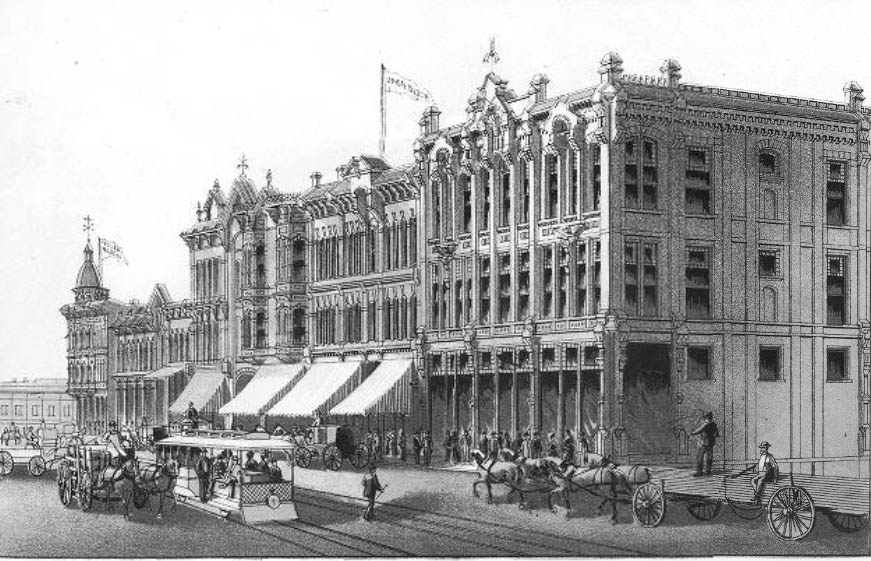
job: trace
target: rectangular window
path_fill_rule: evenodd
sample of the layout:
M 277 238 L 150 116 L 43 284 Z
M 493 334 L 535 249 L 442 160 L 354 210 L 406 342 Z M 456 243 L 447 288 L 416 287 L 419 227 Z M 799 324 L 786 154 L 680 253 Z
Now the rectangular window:
M 481 188 L 480 190 L 482 203 L 481 214 L 479 226 L 479 230 L 488 230 L 490 226 L 491 191 L 489 171 L 484 170 L 480 177 Z
M 576 286 L 575 315 L 582 316 L 586 314 L 587 282 L 587 258 L 586 253 L 587 247 L 585 243 L 581 242 L 577 243 L 576 268 Z
M 568 198 L 569 205 L 568 212 L 569 214 L 573 215 L 577 214 L 578 206 L 578 202 L 580 194 L 579 187 L 579 175 L 578 164 L 579 154 L 578 152 L 568 151 L 570 181 L 571 189 Z
M 547 198 L 545 205 L 545 214 L 544 218 L 553 218 L 557 217 L 558 209 L 559 175 L 558 166 L 559 160 L 556 156 L 550 155 L 545 158 L 546 166 Z
M 627 243 L 624 247 L 624 282 L 625 306 L 628 313 L 635 315 L 638 313 L 639 296 L 638 295 L 638 269 L 636 255 L 636 243 Z
M 643 288 L 641 312 L 643 316 L 656 316 L 658 313 L 658 285 L 657 262 L 657 244 L 642 244 L 643 252 Z
M 845 381 L 849 379 L 847 372 L 847 349 L 827 349 L 827 364 L 826 377 L 827 381 L 834 382 Z
M 438 268 L 435 266 L 433 274 L 433 281 L 431 287 L 431 314 L 432 322 L 431 327 L 434 329 L 438 329 L 440 324 L 439 322 L 440 300 L 440 291 L 441 285 L 438 280 L 439 274 Z
M 54 405 L 50 405 L 49 407 L 48 405 L 48 416 L 51 417 L 55 417 L 55 407 Z
M 759 250 L 759 277 L 773 277 L 775 278 L 779 276 L 779 252 L 776 250 Z
M 32 417 L 36 417 L 40 416 L 40 407 L 37 405 L 33 405 L 31 409 L 31 415 Z
M 658 311 L 657 251 L 657 245 L 653 244 L 633 242 L 629 242 L 624 245 L 624 282 L 625 310 L 632 315 L 656 316 Z
M 530 265 L 529 252 L 520 252 L 518 256 L 518 320 L 524 320 L 529 314 L 530 282 Z
M 510 225 L 511 207 L 511 186 L 510 182 L 511 176 L 509 170 L 504 170 L 502 173 L 502 180 L 501 191 L 502 189 L 501 215 L 500 226 L 504 227 Z
M 827 187 L 826 193 L 827 199 L 827 223 L 830 225 L 840 226 L 846 224 L 846 162 L 828 162 Z
M 543 317 L 553 317 L 554 309 L 554 256 L 552 247 L 543 247 L 542 253 L 543 289 L 543 296 L 542 311 Z
M 642 173 L 643 186 L 642 205 L 644 209 L 657 209 L 657 200 L 658 178 L 657 147 L 655 143 L 645 139 L 642 143 L 643 148 Z
M 24 406 L 22 405 L 15 405 L 14 408 L 14 415 L 17 417 L 23 417 L 24 415 Z
M 594 145 L 592 151 L 592 210 L 599 210 L 600 205 L 601 185 L 601 161 L 600 148 L 598 145 Z
M 557 283 L 557 295 L 558 299 L 557 308 L 557 317 L 567 317 L 567 299 L 570 267 L 569 266 L 569 253 L 566 247 L 560 246 L 559 253 L 559 263 Z
M 436 238 L 441 238 L 441 204 L 440 195 L 441 183 L 437 181 L 433 181 L 431 185 L 432 219 L 433 219 L 432 225 L 433 229 L 430 236 Z
M 632 141 L 625 142 L 624 153 L 624 158 L 625 162 L 624 171 L 624 206 L 628 208 L 638 208 L 638 163 L 636 155 L 636 143 Z
M 471 231 L 472 223 L 472 197 L 471 182 L 469 177 L 465 175 L 461 175 L 459 178 L 460 188 L 462 195 L 462 206 L 463 210 L 462 221 L 462 233 L 468 233 Z
M 687 347 L 687 380 L 711 380 L 710 355 L 710 349 L 702 347 Z
M 685 188 L 685 212 L 692 215 L 711 214 L 711 179 L 709 154 L 705 149 L 697 148 L 689 148 L 687 167 L 685 174 L 686 181 Z
M 827 255 L 827 281 L 826 285 L 827 297 L 827 323 L 830 325 L 844 325 L 846 321 L 846 256 Z
M 510 254 L 505 254 L 500 256 L 499 285 L 498 303 L 499 311 L 499 323 L 505 323 L 511 321 L 511 261 Z
M 479 297 L 479 320 L 482 324 L 486 324 L 490 323 L 490 295 L 491 273 L 490 257 L 482 257 L 480 261 L 480 274 Z
M 780 347 L 760 347 L 759 352 L 759 381 L 775 381 L 781 379 Z
M 686 281 L 686 313 L 688 319 L 706 319 L 711 317 L 710 261 L 710 249 L 701 247 L 688 247 L 685 273 Z
M 526 161 L 521 161 L 520 166 L 520 170 L 522 175 L 521 184 L 521 210 L 520 223 L 525 224 L 529 222 L 530 196 L 530 184 L 528 168 L 529 166 Z
M 0 415 L 5 416 L 9 415 L 8 414 L 8 405 L 3 405 L 1 406 L 0 407 Z
M 463 306 L 464 284 L 462 279 L 460 279 L 455 281 L 454 286 L 454 303 L 455 307 L 454 312 L 454 327 L 463 327 Z
M 464 323 L 467 324 L 471 322 L 472 318 L 473 290 L 473 284 L 471 279 L 467 279 L 466 282 L 465 300 L 464 315 Z
M 601 242 L 595 241 L 593 248 L 593 298 L 591 314 L 597 314 L 599 309 L 601 298 Z

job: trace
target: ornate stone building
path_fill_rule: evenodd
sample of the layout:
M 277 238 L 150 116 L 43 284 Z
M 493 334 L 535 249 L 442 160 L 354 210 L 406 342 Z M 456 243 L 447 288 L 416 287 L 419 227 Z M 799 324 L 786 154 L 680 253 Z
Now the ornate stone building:
M 427 416 L 435 430 L 460 429 L 586 433 L 598 450 L 624 458 L 674 462 L 690 460 L 695 448 L 688 435 L 703 412 L 712 411 L 724 434 L 715 456 L 737 462 L 754 457 L 761 439 L 809 472 L 856 473 L 869 449 L 869 257 L 868 134 L 871 116 L 857 84 L 847 84 L 842 104 L 681 83 L 680 66 L 669 59 L 657 77 L 624 75 L 619 55 L 611 52 L 600 61 L 600 84 L 549 97 L 546 76 L 535 76 L 527 92 L 515 93 L 502 78 L 490 72 L 469 100 L 465 122 L 443 128 L 436 107 L 426 110 L 415 150 L 423 191 L 419 248 L 426 328 L 421 347 L 426 357 Z

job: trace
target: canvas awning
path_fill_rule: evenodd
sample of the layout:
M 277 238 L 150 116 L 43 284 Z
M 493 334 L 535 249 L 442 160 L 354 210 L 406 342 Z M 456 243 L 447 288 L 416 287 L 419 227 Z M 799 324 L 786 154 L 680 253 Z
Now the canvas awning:
M 184 369 L 185 365 L 182 363 L 177 363 L 175 364 L 169 364 L 158 369 L 150 372 L 144 376 L 147 379 L 159 379 L 171 377 Z
M 304 371 L 303 364 L 288 364 L 280 363 L 266 363 L 260 366 L 255 375 L 241 391 L 228 403 L 219 410 L 220 415 L 250 415 L 257 416 L 261 415 L 280 400 L 300 378 Z
M 218 366 L 197 366 L 195 373 L 182 392 L 171 406 L 169 412 L 175 414 L 182 414 L 187 410 L 189 403 L 193 402 L 195 408 L 201 413 L 205 411 L 217 411 L 221 404 L 225 377 Z
M 270 416 L 306 417 L 313 417 L 320 413 L 326 413 L 337 403 L 346 397 L 358 382 L 360 366 L 361 362 L 349 361 L 343 362 L 319 363 L 313 364 L 291 391 L 266 413 Z
M 410 378 L 413 366 L 412 359 L 395 359 L 382 361 L 373 372 L 345 399 L 330 411 L 330 415 L 365 415 L 371 413 L 386 413 L 409 414 L 410 390 Z

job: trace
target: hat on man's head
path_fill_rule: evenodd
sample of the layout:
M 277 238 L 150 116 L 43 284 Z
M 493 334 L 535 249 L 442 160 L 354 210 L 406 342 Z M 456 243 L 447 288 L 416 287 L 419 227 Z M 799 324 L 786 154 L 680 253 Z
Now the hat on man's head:
M 769 442 L 765 441 L 764 441 L 760 443 L 759 448 L 762 449 L 766 449 L 770 448 L 770 446 Z
M 371 463 L 369 463 L 368 468 L 370 472 L 374 472 L 377 468 L 377 465 L 373 462 Z
M 713 419 L 713 413 L 711 412 L 709 412 L 705 414 L 705 418 L 709 419 Z

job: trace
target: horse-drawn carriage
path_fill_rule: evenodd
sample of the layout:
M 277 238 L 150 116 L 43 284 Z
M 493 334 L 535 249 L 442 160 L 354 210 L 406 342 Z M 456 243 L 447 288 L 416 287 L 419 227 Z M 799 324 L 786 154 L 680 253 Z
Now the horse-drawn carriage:
M 32 440 L 21 445 L 16 445 L 9 447 L 0 447 L 0 476 L 5 476 L 11 474 L 16 464 L 26 464 L 28 472 L 31 476 L 38 477 L 42 476 L 58 459 L 57 455 L 59 447 L 59 441 L 58 430 L 53 428 L 47 428 L 39 430 Z
M 351 427 L 334 425 L 319 425 L 310 427 L 302 434 L 291 435 L 290 440 L 295 444 L 294 455 L 294 460 L 299 467 L 308 468 L 311 464 L 313 457 L 320 456 L 326 469 L 336 471 L 340 470 L 346 457 L 355 468 L 361 468 L 368 464 L 370 451 L 364 443 L 356 443 Z

